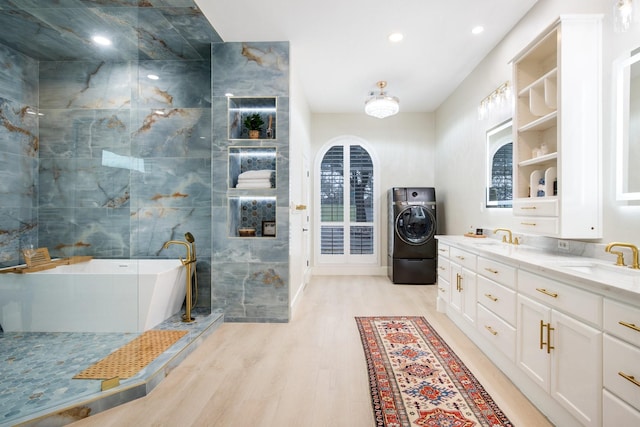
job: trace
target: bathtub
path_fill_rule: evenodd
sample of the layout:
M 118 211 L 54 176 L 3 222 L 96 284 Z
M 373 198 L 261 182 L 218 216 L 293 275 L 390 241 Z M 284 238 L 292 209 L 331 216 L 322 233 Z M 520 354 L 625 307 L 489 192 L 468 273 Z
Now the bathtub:
M 87 262 L 60 266 L 46 271 L 23 274 L 6 273 L 0 275 L 0 324 L 5 332 L 142 332 L 152 328 L 181 310 L 186 291 L 186 268 L 177 260 L 139 260 L 93 259 Z

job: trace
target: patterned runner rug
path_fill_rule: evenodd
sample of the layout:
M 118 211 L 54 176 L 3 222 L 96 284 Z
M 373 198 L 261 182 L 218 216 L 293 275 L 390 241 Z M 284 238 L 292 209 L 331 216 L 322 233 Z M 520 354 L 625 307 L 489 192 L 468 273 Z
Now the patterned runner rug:
M 355 317 L 357 322 L 367 362 L 374 414 L 377 426 L 451 426 L 460 427 L 483 426 L 513 426 L 473 375 L 423 317 Z

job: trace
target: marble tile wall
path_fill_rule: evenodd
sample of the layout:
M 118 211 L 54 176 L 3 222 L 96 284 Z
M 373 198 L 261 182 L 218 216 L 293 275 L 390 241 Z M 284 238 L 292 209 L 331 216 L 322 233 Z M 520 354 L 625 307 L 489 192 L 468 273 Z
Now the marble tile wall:
M 289 44 L 285 42 L 235 43 L 214 43 L 212 47 L 212 84 L 213 134 L 212 155 L 213 173 L 212 214 L 214 218 L 224 218 L 224 221 L 214 221 L 212 231 L 213 241 L 212 264 L 213 273 L 212 288 L 212 308 L 224 310 L 226 321 L 286 322 L 289 318 L 289 220 L 289 157 Z M 229 127 L 226 93 L 239 97 L 277 97 L 276 139 L 264 140 L 245 140 L 229 139 Z M 274 189 L 264 190 L 234 189 L 228 169 L 228 151 L 230 146 L 276 147 L 276 185 Z M 277 224 L 277 236 L 273 238 L 236 238 L 229 235 L 229 224 L 235 215 L 230 208 L 230 202 L 241 197 L 257 197 L 276 197 L 275 219 Z

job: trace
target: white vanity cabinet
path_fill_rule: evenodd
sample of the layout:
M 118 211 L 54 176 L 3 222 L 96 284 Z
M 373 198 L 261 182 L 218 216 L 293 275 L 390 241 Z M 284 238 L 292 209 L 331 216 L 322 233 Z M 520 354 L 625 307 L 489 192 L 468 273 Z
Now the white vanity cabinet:
M 604 304 L 603 377 L 604 392 L 603 397 L 604 406 L 603 415 L 603 425 L 640 425 L 640 309 L 620 302 L 605 298 Z
M 484 257 L 478 256 L 477 261 L 477 327 L 479 332 L 500 351 L 504 353 L 511 361 L 515 361 L 516 323 L 516 268 Z
M 598 238 L 602 237 L 601 174 L 601 51 L 602 15 L 567 15 L 562 16 L 534 40 L 513 59 L 513 84 L 516 97 L 513 128 L 514 136 L 514 185 L 513 210 L 519 229 L 524 232 L 563 238 Z
M 438 288 L 437 306 L 437 310 L 441 312 L 446 312 L 446 306 L 448 305 L 450 298 L 450 271 L 449 250 L 449 246 L 438 242 L 437 284 Z
M 476 296 L 476 255 L 455 247 L 449 247 L 450 263 L 450 298 L 449 303 L 452 309 L 459 313 L 468 322 L 475 325 L 476 321 L 476 305 L 477 301 Z
M 536 383 L 585 426 L 601 426 L 602 388 L 602 333 L 600 329 L 602 322 L 602 297 L 530 272 L 518 270 L 517 324 L 517 346 L 516 357 L 517 365 Z

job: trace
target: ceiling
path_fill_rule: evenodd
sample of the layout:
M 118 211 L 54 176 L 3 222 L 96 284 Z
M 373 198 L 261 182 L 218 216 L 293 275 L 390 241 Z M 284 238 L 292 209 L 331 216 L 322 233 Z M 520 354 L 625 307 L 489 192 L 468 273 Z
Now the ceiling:
M 387 80 L 387 94 L 399 97 L 401 112 L 430 112 L 435 110 L 538 0 L 399 0 L 394 2 L 377 0 L 327 0 L 319 1 L 269 0 L 194 0 L 224 41 L 289 41 L 291 46 L 291 66 L 305 93 L 312 112 L 327 113 L 362 112 L 365 99 L 376 87 L 376 81 Z M 388 41 L 388 35 L 396 31 L 404 33 L 404 40 L 394 44 Z M 473 35 L 470 29 L 481 24 L 486 29 L 481 35 Z

